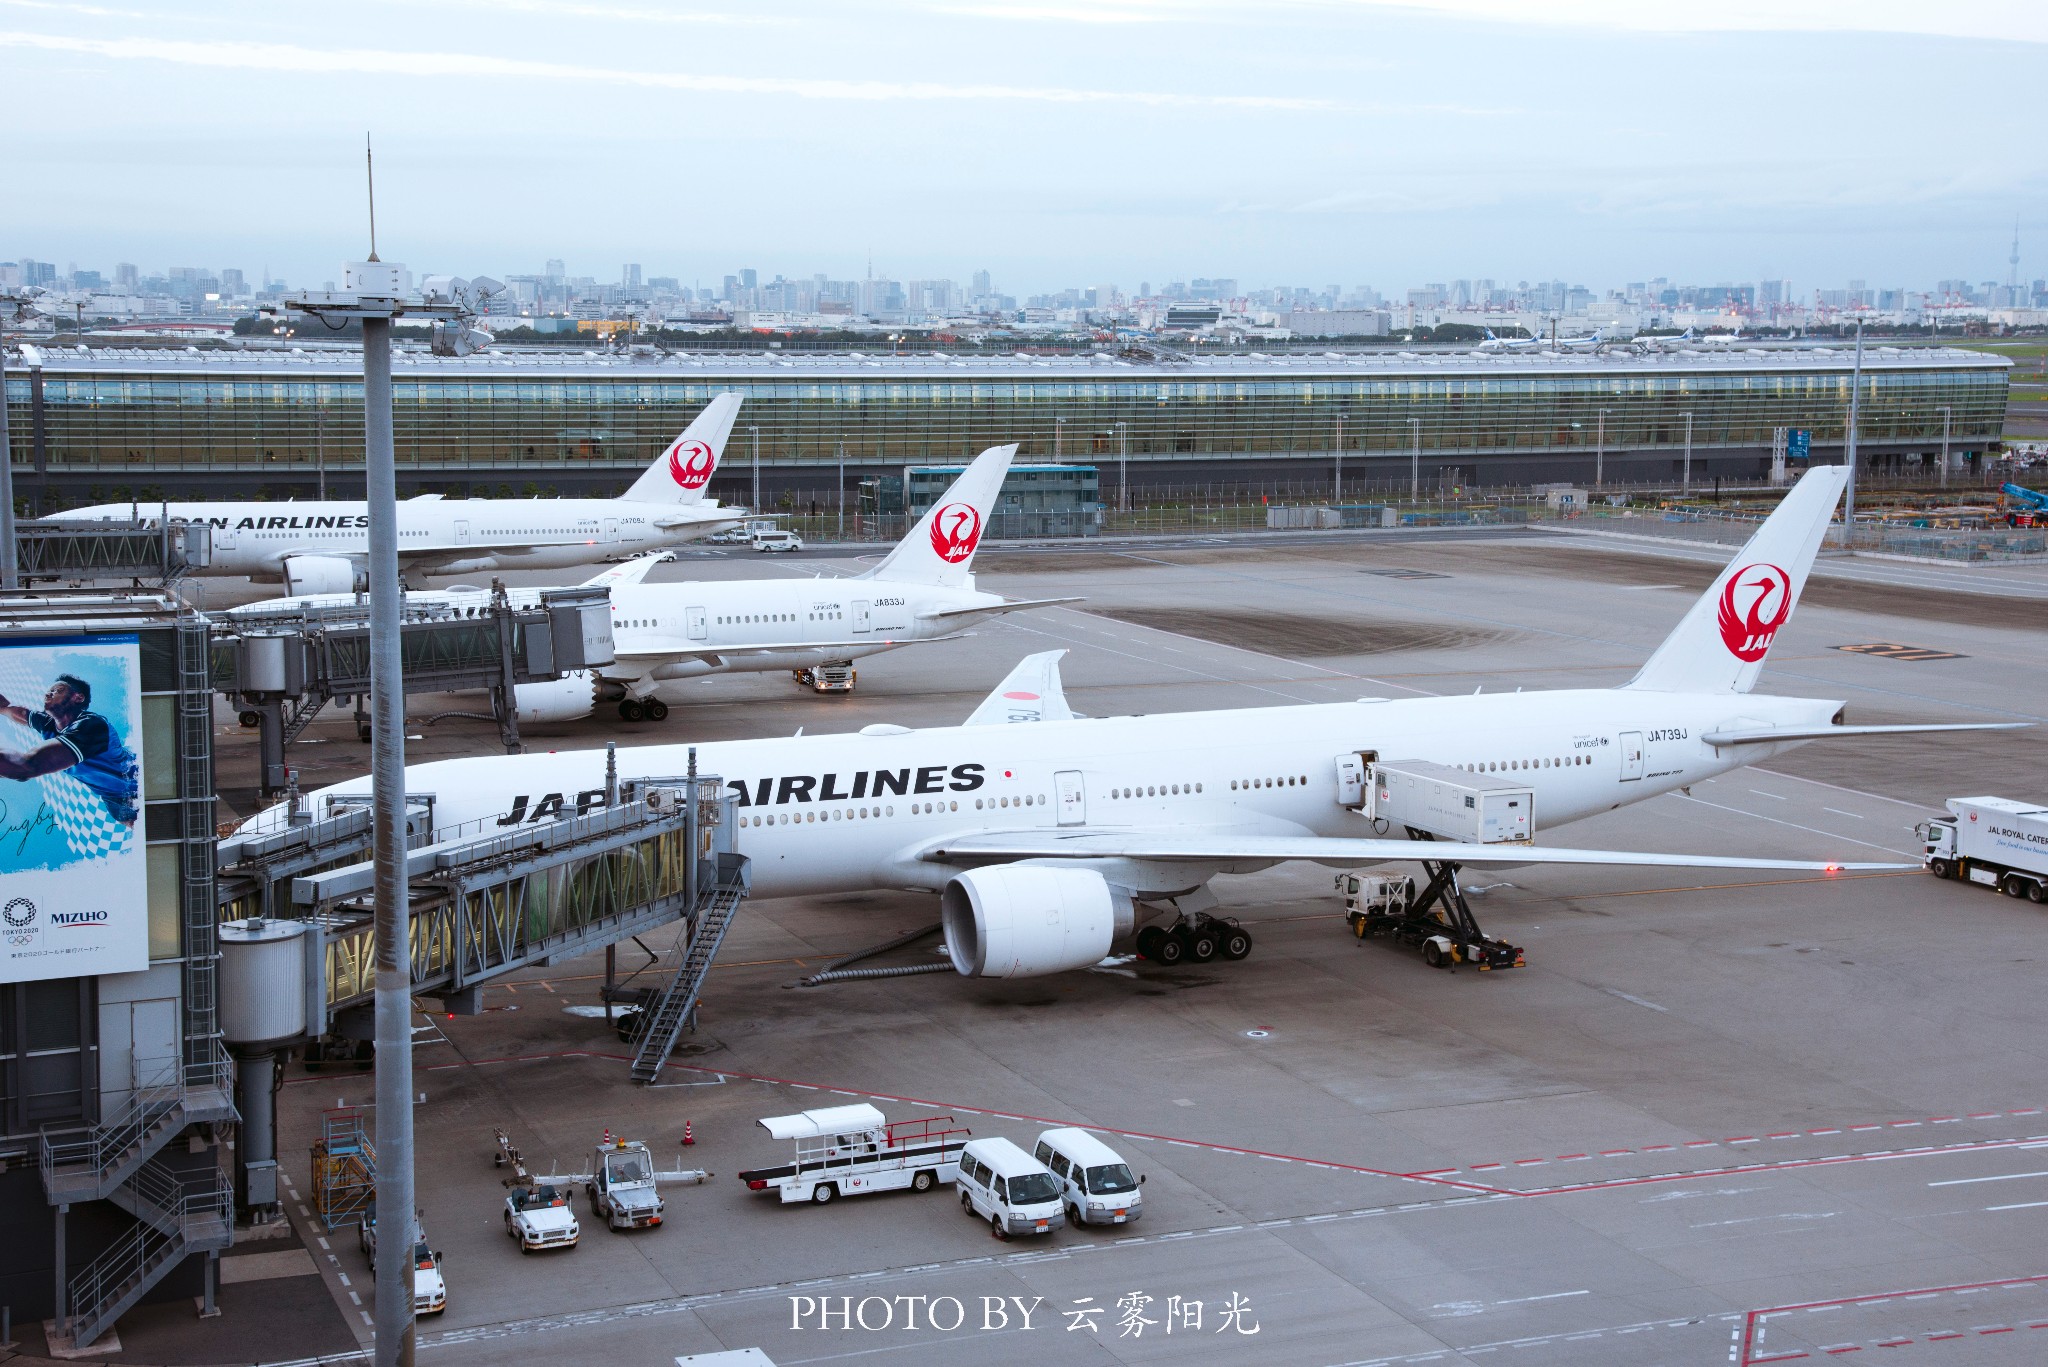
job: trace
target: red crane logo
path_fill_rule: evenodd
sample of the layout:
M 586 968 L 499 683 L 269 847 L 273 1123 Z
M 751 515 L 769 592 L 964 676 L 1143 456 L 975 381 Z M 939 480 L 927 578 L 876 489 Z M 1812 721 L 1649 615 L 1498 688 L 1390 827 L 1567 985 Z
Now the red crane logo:
M 940 558 L 950 564 L 960 564 L 972 555 L 977 546 L 982 529 L 982 515 L 972 504 L 955 503 L 943 506 L 933 514 L 930 535 L 933 548 Z
M 1790 578 L 1782 568 L 1764 562 L 1742 567 L 1729 578 L 1720 596 L 1717 622 L 1721 637 L 1731 654 L 1748 664 L 1763 659 L 1791 611 Z
M 717 461 L 716 452 L 706 443 L 697 439 L 679 439 L 668 453 L 669 470 L 674 483 L 686 490 L 697 490 L 705 486 L 713 474 Z

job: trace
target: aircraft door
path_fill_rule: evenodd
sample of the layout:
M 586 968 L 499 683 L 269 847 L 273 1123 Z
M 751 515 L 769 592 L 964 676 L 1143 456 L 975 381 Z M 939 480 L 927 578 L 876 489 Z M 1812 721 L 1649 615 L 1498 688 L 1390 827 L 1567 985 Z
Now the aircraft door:
M 1619 737 L 1620 749 L 1620 780 L 1625 781 L 1641 780 L 1644 776 L 1645 764 L 1645 754 L 1642 732 L 1622 732 Z
M 855 599 L 852 603 L 852 631 L 857 634 L 865 633 L 871 630 L 869 601 Z
M 615 543 L 619 540 L 619 523 L 617 518 L 604 518 L 602 522 L 601 542 L 608 544 Z
M 1083 774 L 1079 770 L 1058 771 L 1055 776 L 1057 800 L 1057 819 L 1060 826 L 1082 825 L 1086 823 L 1086 810 Z
M 230 525 L 215 525 L 211 533 L 211 548 L 217 551 L 232 551 L 236 549 L 237 530 L 230 522 Z
M 686 608 L 687 636 L 693 640 L 707 640 L 707 609 L 701 606 L 691 606 Z
M 465 545 L 469 543 L 469 522 L 464 519 L 456 519 L 454 523 L 454 539 L 457 545 Z

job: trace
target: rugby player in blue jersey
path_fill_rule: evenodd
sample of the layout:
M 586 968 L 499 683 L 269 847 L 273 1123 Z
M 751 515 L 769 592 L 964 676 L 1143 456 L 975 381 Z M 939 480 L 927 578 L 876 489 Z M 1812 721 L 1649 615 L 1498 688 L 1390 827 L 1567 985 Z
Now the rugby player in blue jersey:
M 139 767 L 134 756 L 105 717 L 90 711 L 91 685 L 74 675 L 59 675 L 46 692 L 43 710 L 29 710 L 0 695 L 0 713 L 36 732 L 45 742 L 27 751 L 0 750 L 0 778 L 26 781 L 67 770 L 103 801 L 111 818 L 132 827 L 139 812 Z

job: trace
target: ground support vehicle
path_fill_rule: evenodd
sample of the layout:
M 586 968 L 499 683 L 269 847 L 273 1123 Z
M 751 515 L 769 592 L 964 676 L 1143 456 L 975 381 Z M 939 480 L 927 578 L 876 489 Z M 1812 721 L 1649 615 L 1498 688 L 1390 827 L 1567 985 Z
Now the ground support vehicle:
M 1983 795 L 1948 800 L 1950 815 L 1919 824 L 1915 829 L 1925 847 L 1924 866 L 1939 878 L 1955 878 L 1995 888 L 2013 897 L 2024 897 L 2038 904 L 2048 900 L 2048 805 Z
M 1140 956 L 1166 966 L 1176 966 L 1186 962 L 1207 963 L 1218 958 L 1233 961 L 1245 959 L 1252 950 L 1252 935 L 1233 918 L 1220 918 L 1207 913 L 1199 913 L 1172 926 L 1148 926 L 1138 932 L 1135 943 Z
M 444 1312 L 447 1302 L 446 1282 L 441 1269 L 442 1255 L 428 1246 L 422 1227 L 416 1216 L 412 1254 L 414 1273 L 414 1312 L 416 1316 Z M 359 1246 L 368 1258 L 373 1274 L 376 1266 L 377 1244 L 376 1215 L 370 1212 L 359 1226 Z
M 505 1205 L 504 1223 L 507 1235 L 518 1241 L 522 1253 L 574 1248 L 580 1240 L 580 1230 L 567 1193 L 550 1183 L 540 1183 L 530 1187 L 518 1187 L 508 1194 Z
M 737 1176 L 753 1191 L 775 1190 L 783 1203 L 804 1202 L 825 1205 L 840 1196 L 905 1189 L 922 1192 L 957 1178 L 959 1154 L 969 1131 L 954 1125 L 951 1115 L 891 1123 L 876 1107 L 864 1103 L 760 1119 L 759 1123 L 774 1139 L 794 1142 L 794 1161 L 786 1165 L 741 1172 Z
M 1120 1225 L 1134 1221 L 1142 1215 L 1141 1176 L 1134 1177 L 1123 1157 L 1085 1129 L 1061 1127 L 1042 1131 L 1037 1140 L 1031 1156 L 1049 1170 L 1059 1185 L 1068 1223 L 1076 1226 L 1085 1224 Z
M 994 1237 L 1007 1240 L 1017 1235 L 1048 1234 L 1066 1224 L 1059 1183 L 1050 1170 L 1007 1138 L 995 1137 L 970 1141 L 961 1151 L 957 1184 L 962 1210 L 977 1220 L 986 1220 Z
M 513 1174 L 504 1180 L 509 1190 L 503 1212 L 506 1234 L 519 1242 L 522 1253 L 575 1247 L 580 1239 L 580 1227 L 570 1206 L 569 1189 L 533 1177 L 527 1170 L 519 1152 L 502 1128 L 493 1130 L 498 1149 L 494 1162 L 499 1166 L 510 1165 Z
M 779 553 L 799 551 L 805 547 L 803 541 L 792 532 L 777 530 L 757 533 L 752 538 L 753 549 L 758 553 Z
M 792 670 L 792 676 L 799 685 L 811 687 L 816 693 L 851 693 L 855 687 L 857 672 L 850 662 L 839 662 Z
M 1413 878 L 1350 873 L 1336 875 L 1336 890 L 1346 897 L 1346 921 L 1360 941 L 1382 936 L 1404 945 L 1419 948 L 1425 963 L 1435 968 L 1451 968 L 1469 962 L 1483 971 L 1525 966 L 1524 949 L 1487 935 L 1480 928 L 1459 885 L 1456 863 L 1424 860 L 1423 865 L 1428 880 L 1418 894 Z M 1410 828 L 1411 839 L 1429 840 L 1431 835 Z

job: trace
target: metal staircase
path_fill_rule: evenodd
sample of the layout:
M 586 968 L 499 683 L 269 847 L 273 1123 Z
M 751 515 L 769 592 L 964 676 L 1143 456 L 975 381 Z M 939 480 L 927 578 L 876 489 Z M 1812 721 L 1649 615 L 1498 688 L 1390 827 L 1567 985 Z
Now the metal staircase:
M 67 1333 L 73 1345 L 92 1344 L 167 1273 L 193 1254 L 224 1251 L 233 1243 L 233 1187 L 218 1166 L 182 1174 L 153 1159 L 135 1171 L 128 1182 L 107 1194 L 112 1203 L 134 1215 L 138 1223 L 90 1264 L 73 1274 L 67 1290 Z
M 190 1125 L 234 1120 L 231 1062 L 217 1041 L 207 1040 L 201 1061 L 177 1068 L 166 1082 L 134 1090 L 122 1111 L 107 1123 L 74 1130 L 45 1132 L 40 1139 L 40 1172 L 49 1203 L 61 1211 L 84 1202 L 103 1199 L 135 1216 L 135 1226 L 66 1282 L 58 1316 L 62 1331 L 77 1345 L 92 1343 L 166 1273 L 192 1254 L 223 1250 L 232 1243 L 232 1187 L 217 1166 L 182 1173 L 162 1161 L 163 1148 Z
M 709 967 L 750 885 L 750 865 L 745 857 L 721 852 L 717 857 L 717 880 L 695 917 L 686 920 L 675 945 L 680 961 L 670 981 L 644 1013 L 644 1028 L 630 1073 L 634 1080 L 650 1084 L 658 1078 L 684 1027 L 694 1023 L 694 1014 Z

